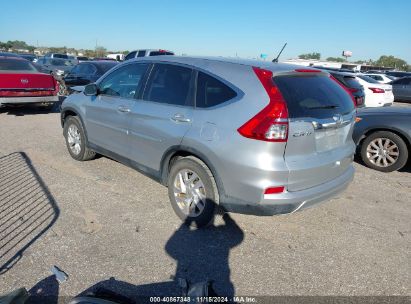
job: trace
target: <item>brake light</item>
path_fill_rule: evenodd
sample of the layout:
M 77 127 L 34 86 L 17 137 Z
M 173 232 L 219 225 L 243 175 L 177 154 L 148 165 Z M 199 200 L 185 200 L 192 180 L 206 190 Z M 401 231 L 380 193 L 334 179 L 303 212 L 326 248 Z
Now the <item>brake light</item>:
M 58 81 L 56 81 L 56 80 L 53 76 L 53 79 L 55 87 L 54 94 L 52 95 L 57 95 L 57 94 L 59 91 L 60 85 Z
M 265 195 L 270 194 L 276 194 L 284 192 L 285 187 L 283 186 L 278 186 L 280 187 L 275 187 L 267 188 L 264 193 Z
M 357 103 L 355 98 L 353 94 L 351 93 L 354 93 L 359 90 L 352 88 L 348 88 L 346 87 L 341 83 L 333 76 L 330 73 L 330 78 L 333 80 L 342 88 L 349 94 L 355 107 L 357 107 Z
M 368 88 L 374 93 L 383 93 L 386 91 L 384 89 L 378 88 Z
M 269 97 L 269 104 L 262 110 L 238 129 L 238 131 L 242 136 L 253 139 L 274 142 L 286 142 L 288 137 L 288 112 L 286 104 L 279 89 L 274 84 L 272 78 L 274 74 L 270 71 L 255 67 L 252 67 L 256 75 L 265 89 Z

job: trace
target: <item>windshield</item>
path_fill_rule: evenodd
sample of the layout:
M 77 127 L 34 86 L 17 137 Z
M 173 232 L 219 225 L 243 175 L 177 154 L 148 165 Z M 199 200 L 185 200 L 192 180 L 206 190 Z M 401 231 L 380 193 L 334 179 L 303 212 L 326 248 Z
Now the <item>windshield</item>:
M 69 60 L 63 59 L 51 59 L 50 62 L 51 65 L 56 66 L 71 66 L 75 65 Z
M 28 61 L 23 59 L 0 59 L 0 71 L 30 71 L 32 72 L 37 71 L 33 65 Z

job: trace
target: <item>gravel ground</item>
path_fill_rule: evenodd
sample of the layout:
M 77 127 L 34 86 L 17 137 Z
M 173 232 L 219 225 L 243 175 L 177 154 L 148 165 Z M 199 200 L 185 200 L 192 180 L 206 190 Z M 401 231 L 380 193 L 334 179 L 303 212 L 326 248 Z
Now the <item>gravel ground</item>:
M 8 265 L 0 275 L 0 294 L 21 286 L 29 288 L 45 286 L 62 296 L 73 296 L 100 286 L 106 286 L 128 295 L 179 294 L 174 277 L 185 277 L 196 282 L 206 278 L 214 280 L 217 293 L 234 293 L 238 295 L 329 295 L 352 296 L 411 295 L 411 170 L 409 165 L 400 172 L 386 174 L 370 170 L 357 163 L 355 180 L 345 192 L 325 204 L 295 214 L 269 217 L 259 217 L 233 214 L 206 230 L 190 230 L 183 226 L 173 212 L 168 200 L 166 188 L 124 165 L 104 157 L 88 162 L 77 162 L 71 159 L 66 149 L 59 121 L 59 114 L 35 110 L 0 110 L 0 267 Z M 55 264 L 69 275 L 69 279 L 58 287 L 52 279 L 50 269 Z

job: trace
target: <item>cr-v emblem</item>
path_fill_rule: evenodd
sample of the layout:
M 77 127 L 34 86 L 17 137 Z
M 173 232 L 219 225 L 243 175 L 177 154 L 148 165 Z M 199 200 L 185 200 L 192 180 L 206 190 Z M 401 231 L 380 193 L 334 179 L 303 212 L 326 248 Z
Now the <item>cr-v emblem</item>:
M 305 132 L 298 132 L 293 134 L 293 137 L 297 137 L 308 136 L 312 134 L 312 133 L 311 131 L 307 131 Z

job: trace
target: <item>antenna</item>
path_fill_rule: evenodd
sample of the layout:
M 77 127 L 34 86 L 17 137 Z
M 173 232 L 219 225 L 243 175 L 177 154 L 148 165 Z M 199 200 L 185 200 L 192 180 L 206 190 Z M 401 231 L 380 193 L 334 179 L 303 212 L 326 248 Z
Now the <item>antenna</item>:
M 287 44 L 288 43 L 285 43 L 278 55 L 275 59 L 274 58 L 272 62 L 277 63 L 280 56 L 285 48 Z

